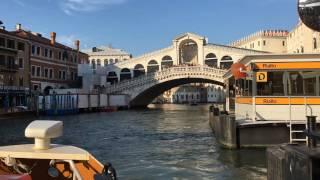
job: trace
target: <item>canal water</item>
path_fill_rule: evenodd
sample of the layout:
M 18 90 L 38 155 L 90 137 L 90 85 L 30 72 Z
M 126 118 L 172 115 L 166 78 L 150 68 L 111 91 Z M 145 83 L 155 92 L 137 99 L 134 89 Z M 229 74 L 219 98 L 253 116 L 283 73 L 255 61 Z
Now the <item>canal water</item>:
M 255 150 L 228 150 L 220 148 L 209 126 L 208 119 L 208 105 L 193 106 L 183 105 L 150 105 L 148 110 L 137 110 L 121 111 L 109 113 L 96 113 L 59 117 L 44 117 L 41 119 L 56 119 L 64 121 L 64 136 L 53 141 L 55 143 L 73 145 L 81 147 L 89 151 L 102 162 L 110 161 L 116 169 L 120 179 L 157 179 L 161 180 L 172 179 L 228 179 L 232 180 L 251 179 L 266 179 L 266 165 L 265 150 L 253 149 Z M 0 146 L 5 145 L 27 143 L 34 143 L 24 137 L 24 130 L 27 125 L 32 119 L 25 120 L 17 119 L 11 119 L 9 120 L 1 120 L 0 131 Z

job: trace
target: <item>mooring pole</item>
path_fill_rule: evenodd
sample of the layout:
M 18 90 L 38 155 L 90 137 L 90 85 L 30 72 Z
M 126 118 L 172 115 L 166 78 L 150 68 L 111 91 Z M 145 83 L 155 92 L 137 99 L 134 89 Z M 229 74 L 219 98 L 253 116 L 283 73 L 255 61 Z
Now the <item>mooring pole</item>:
M 313 132 L 315 132 L 316 128 L 316 120 L 317 116 L 307 116 L 307 128 L 308 128 L 307 130 L 309 135 Z M 311 148 L 315 148 L 317 145 L 316 139 L 314 137 L 310 136 L 308 138 L 308 147 Z

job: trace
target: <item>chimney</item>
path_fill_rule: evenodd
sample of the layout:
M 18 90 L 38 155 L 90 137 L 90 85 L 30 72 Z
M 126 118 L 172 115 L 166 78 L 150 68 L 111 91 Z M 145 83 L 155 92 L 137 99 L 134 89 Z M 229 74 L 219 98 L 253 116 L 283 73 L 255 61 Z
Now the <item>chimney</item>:
M 56 33 L 55 32 L 51 32 L 50 34 L 51 36 L 51 40 L 50 42 L 53 46 L 55 44 L 56 40 Z
M 76 40 L 75 43 L 76 50 L 79 51 L 80 47 L 80 41 L 78 40 Z
M 16 31 L 20 31 L 21 29 L 21 25 L 22 24 L 18 23 L 16 25 Z

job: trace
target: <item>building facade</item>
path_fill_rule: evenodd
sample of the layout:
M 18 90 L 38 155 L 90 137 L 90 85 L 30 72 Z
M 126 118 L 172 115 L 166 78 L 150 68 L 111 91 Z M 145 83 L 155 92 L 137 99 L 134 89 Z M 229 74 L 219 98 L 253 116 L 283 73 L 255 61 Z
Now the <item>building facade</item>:
M 28 31 L 22 29 L 20 24 L 18 24 L 15 31 L 13 33 L 17 36 L 26 40 L 30 42 L 30 86 L 32 90 L 36 90 L 41 92 L 48 93 L 50 89 L 68 88 L 75 87 L 80 87 L 77 74 L 77 70 L 78 64 L 88 62 L 88 55 L 79 51 L 80 41 L 77 40 L 75 43 L 75 48 L 69 47 L 56 42 L 56 33 L 51 31 L 51 38 L 49 39 L 42 36 L 41 34 Z
M 300 21 L 293 29 L 289 34 L 287 38 L 288 47 L 287 50 L 288 53 L 320 53 L 320 33 L 313 30 L 312 30 L 306 26 Z
M 286 30 L 262 30 L 264 31 L 260 31 L 248 36 L 236 41 L 233 42 L 229 45 L 235 47 L 262 51 L 274 53 L 286 53 L 287 51 L 287 39 L 289 32 Z
M 89 57 L 89 61 L 93 68 L 96 69 L 97 66 L 106 66 L 120 62 L 128 60 L 132 58 L 132 55 L 128 53 L 121 49 L 116 49 L 111 47 L 103 46 L 101 47 L 93 47 L 92 50 L 86 51 L 88 53 Z
M 30 46 L 28 41 L 15 35 L 14 33 L 7 31 L 2 27 L 0 30 L 0 113 L 5 112 L 13 111 L 12 107 L 19 106 L 25 106 L 27 102 L 27 96 L 29 95 L 30 79 L 29 68 L 30 50 Z

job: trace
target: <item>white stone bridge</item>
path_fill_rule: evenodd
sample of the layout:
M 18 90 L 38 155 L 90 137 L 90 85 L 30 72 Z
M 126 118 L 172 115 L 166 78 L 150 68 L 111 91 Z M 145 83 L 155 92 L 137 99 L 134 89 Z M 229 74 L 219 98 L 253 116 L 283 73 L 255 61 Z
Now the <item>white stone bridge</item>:
M 129 95 L 130 99 L 130 107 L 144 107 L 151 103 L 151 101 L 164 92 L 174 87 L 185 84 L 194 83 L 212 83 L 217 84 L 223 86 L 223 74 L 227 71 L 224 70 L 206 66 L 181 66 L 177 67 L 171 67 L 158 72 L 148 73 L 148 74 L 114 84 L 106 88 L 105 93 L 112 94 L 125 94 Z

